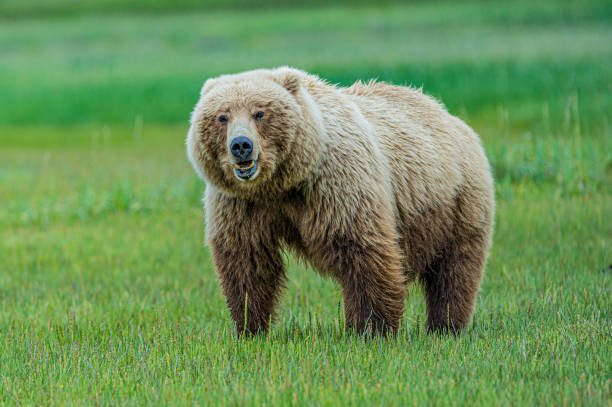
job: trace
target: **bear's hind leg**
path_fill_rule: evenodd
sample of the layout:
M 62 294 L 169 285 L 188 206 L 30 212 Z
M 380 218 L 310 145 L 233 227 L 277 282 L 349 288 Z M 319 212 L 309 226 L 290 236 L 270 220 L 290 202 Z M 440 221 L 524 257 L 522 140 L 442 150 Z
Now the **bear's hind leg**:
M 429 330 L 435 332 L 448 330 L 456 333 L 467 326 L 471 320 L 475 301 L 479 288 L 485 264 L 487 253 L 486 239 L 474 237 L 474 241 L 467 243 L 459 241 L 454 242 L 445 249 L 441 258 L 428 267 L 422 277 L 426 296 L 428 319 L 427 324 Z
M 430 331 L 443 331 L 447 330 L 455 333 L 467 326 L 471 320 L 475 302 L 486 263 L 490 241 L 492 211 L 481 205 L 468 205 L 464 196 L 458 198 L 457 215 L 454 233 L 438 256 L 424 271 L 421 278 L 425 290 L 427 306 L 428 320 L 427 324 Z

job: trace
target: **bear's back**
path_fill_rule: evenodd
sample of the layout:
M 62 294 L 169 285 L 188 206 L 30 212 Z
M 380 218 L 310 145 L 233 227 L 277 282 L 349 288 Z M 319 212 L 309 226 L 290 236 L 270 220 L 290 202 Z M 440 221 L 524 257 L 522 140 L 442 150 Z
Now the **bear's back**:
M 375 138 L 390 164 L 391 177 L 400 212 L 404 209 L 406 218 L 413 218 L 416 214 L 441 205 L 450 205 L 455 198 L 455 193 L 466 177 L 471 177 L 473 173 L 489 169 L 478 137 L 474 131 L 461 120 L 453 116 L 435 99 L 422 93 L 421 89 L 392 85 L 381 82 L 371 81 L 367 83 L 358 82 L 346 88 L 337 89 L 358 106 L 363 115 L 375 128 Z

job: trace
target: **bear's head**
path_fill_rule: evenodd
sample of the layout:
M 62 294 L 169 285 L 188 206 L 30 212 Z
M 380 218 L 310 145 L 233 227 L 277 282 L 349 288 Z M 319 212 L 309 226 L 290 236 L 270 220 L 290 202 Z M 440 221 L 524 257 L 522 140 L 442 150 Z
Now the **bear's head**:
M 208 79 L 202 88 L 200 98 L 191 116 L 191 125 L 187 138 L 187 149 L 189 158 L 197 173 L 208 182 L 232 195 L 244 197 L 272 197 L 302 182 L 317 159 L 321 143 L 316 140 L 322 126 L 319 111 L 301 82 L 306 79 L 305 72 L 285 67 L 272 70 L 258 70 Z

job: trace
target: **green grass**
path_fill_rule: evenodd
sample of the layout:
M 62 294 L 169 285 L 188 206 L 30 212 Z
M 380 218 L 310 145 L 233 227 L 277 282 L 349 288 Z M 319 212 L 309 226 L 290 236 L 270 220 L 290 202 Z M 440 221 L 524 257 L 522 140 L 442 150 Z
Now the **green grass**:
M 514 2 L 491 6 L 480 2 L 392 5 L 376 8 L 343 8 L 192 12 L 155 13 L 157 7 L 130 2 L 152 14 L 127 16 L 113 13 L 115 2 L 98 0 L 72 12 L 62 8 L 71 1 L 1 2 L 0 12 L 12 17 L 0 26 L 0 405 L 289 405 L 611 405 L 612 395 L 612 136 L 609 128 L 612 73 L 612 11 L 608 2 Z M 283 64 L 296 65 L 343 84 L 370 77 L 425 87 L 481 134 L 496 177 L 497 214 L 494 244 L 471 328 L 457 337 L 430 335 L 424 332 L 425 305 L 419 287 L 411 287 L 400 331 L 395 338 L 366 340 L 344 333 L 339 287 L 288 257 L 289 284 L 275 324 L 267 338 L 237 339 L 203 240 L 202 184 L 185 159 L 184 144 L 188 116 L 204 79 L 209 75 Z M 49 19 L 32 5 L 44 3 L 55 9 Z

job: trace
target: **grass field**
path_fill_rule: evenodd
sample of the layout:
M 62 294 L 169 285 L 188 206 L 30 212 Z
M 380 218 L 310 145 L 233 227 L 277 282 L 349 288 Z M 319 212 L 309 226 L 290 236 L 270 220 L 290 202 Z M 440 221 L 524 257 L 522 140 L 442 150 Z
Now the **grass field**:
M 612 5 L 606 1 L 512 1 L 493 6 L 488 2 L 385 4 L 379 7 L 271 8 L 268 0 L 262 9 L 206 11 L 189 0 L 183 9 L 171 9 L 173 1 L 127 2 L 133 14 L 120 12 L 116 0 L 94 0 L 79 8 L 73 0 L 0 1 L 0 405 L 398 405 L 612 405 L 612 105 Z M 276 323 L 267 337 L 236 338 L 203 238 L 202 184 L 185 159 L 184 142 L 188 117 L 205 77 L 283 63 L 307 69 L 342 85 L 372 77 L 425 88 L 481 133 L 496 179 L 496 235 L 471 328 L 457 337 L 430 335 L 424 331 L 425 306 L 419 287 L 411 286 L 400 331 L 395 338 L 366 340 L 344 333 L 339 287 L 289 258 L 289 282 Z

